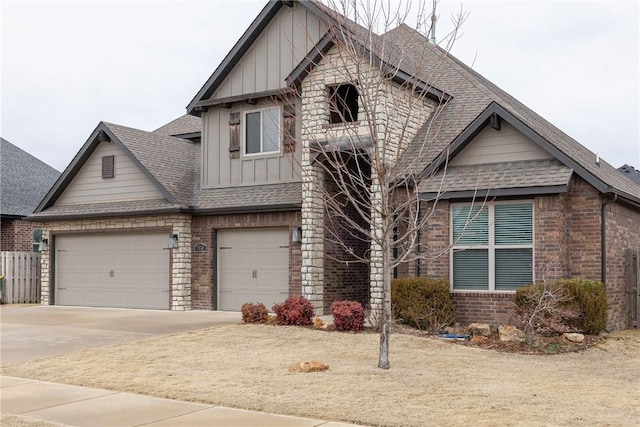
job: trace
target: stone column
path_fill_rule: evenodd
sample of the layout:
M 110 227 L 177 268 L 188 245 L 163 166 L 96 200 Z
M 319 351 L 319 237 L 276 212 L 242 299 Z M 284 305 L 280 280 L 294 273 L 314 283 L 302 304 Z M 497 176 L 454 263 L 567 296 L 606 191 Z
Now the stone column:
M 323 315 L 324 286 L 324 199 L 321 188 L 324 184 L 324 172 L 321 166 L 309 162 L 308 149 L 303 155 L 303 170 L 302 174 L 303 186 L 302 217 L 302 295 L 311 301 L 315 309 L 317 315 Z
M 178 248 L 171 250 L 171 300 L 170 304 L 171 310 L 183 311 L 192 309 L 191 298 L 191 251 L 192 243 L 191 220 L 190 216 L 184 215 L 180 215 L 177 219 L 173 226 L 172 232 L 179 234 Z
M 371 241 L 370 248 L 370 292 L 369 303 L 371 312 L 380 314 L 381 316 L 384 302 L 384 275 L 382 253 L 382 249 L 378 242 L 380 241 L 383 228 L 379 225 L 381 221 L 381 217 L 376 208 L 380 206 L 381 196 L 380 188 L 374 175 L 372 176 L 371 195 L 371 235 L 376 237 Z

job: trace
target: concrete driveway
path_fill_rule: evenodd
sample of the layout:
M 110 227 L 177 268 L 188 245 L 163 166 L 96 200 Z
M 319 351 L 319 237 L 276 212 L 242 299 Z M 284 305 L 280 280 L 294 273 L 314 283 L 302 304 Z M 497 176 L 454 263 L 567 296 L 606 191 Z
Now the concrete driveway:
M 0 310 L 0 360 L 2 366 L 71 352 L 83 349 L 123 343 L 149 337 L 201 329 L 216 325 L 241 323 L 241 314 L 236 312 L 195 311 L 171 311 L 55 306 L 25 305 L 1 305 Z

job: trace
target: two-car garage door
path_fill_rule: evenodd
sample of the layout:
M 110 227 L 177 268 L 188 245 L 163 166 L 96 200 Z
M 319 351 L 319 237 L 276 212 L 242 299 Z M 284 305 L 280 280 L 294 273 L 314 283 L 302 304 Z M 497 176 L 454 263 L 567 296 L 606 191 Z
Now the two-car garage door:
M 128 233 L 118 234 L 105 233 L 93 234 L 58 235 L 55 239 L 55 303 L 59 305 L 70 305 L 135 308 L 169 309 L 169 251 L 163 249 L 167 244 L 167 233 Z

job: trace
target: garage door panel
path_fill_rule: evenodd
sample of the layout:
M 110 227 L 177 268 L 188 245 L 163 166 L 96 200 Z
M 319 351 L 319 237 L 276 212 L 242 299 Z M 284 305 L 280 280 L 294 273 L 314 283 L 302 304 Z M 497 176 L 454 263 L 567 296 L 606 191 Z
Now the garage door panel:
M 238 311 L 245 302 L 262 302 L 269 310 L 276 303 L 284 301 L 289 293 L 289 249 L 288 245 L 289 235 L 288 229 L 284 228 L 276 229 L 251 229 L 221 230 L 218 234 L 219 249 L 218 253 L 219 281 L 219 309 Z
M 161 249 L 166 245 L 166 233 L 133 233 L 131 234 L 82 234 L 56 237 L 56 304 L 136 308 L 150 308 L 169 309 L 169 252 Z

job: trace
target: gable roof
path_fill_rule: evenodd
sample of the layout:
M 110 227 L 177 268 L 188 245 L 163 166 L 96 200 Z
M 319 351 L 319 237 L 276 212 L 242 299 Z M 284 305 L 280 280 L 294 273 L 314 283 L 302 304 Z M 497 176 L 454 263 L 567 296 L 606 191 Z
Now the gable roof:
M 5 216 L 12 216 L 19 217 L 26 216 L 33 211 L 60 175 L 60 172 L 6 140 L 0 137 L 0 215 Z
M 417 163 L 416 171 L 424 176 L 443 165 L 447 156 L 458 151 L 488 123 L 487 115 L 494 112 L 531 138 L 577 174 L 603 193 L 615 193 L 635 203 L 640 203 L 640 188 L 625 178 L 612 166 L 604 160 L 596 161 L 596 155 L 501 89 L 441 48 L 429 42 L 427 38 L 404 23 L 385 34 L 391 36 L 397 47 L 410 58 L 423 58 L 423 68 L 413 70 L 409 60 L 405 71 L 417 73 L 417 77 L 452 95 L 452 99 L 442 107 L 423 127 L 409 149 L 408 157 Z M 425 148 L 424 141 L 428 142 Z
M 166 136 L 118 125 L 100 122 L 86 142 L 36 209 L 34 216 L 47 216 L 43 211 L 51 208 L 97 147 L 102 141 L 110 140 L 117 145 L 167 199 L 166 208 L 186 207 L 190 205 L 196 176 L 196 167 L 195 163 L 197 144 L 178 138 Z M 91 208 L 86 205 L 65 208 L 65 213 L 70 214 L 72 210 L 77 213 L 85 211 L 91 212 Z M 127 203 L 123 202 L 121 208 L 125 209 Z M 118 209 L 119 204 L 115 203 L 113 209 Z M 157 210 L 159 206 L 154 205 L 152 209 Z
M 201 132 L 201 118 L 186 114 L 179 117 L 153 131 L 153 133 L 166 136 L 189 137 L 189 135 L 200 134 Z

